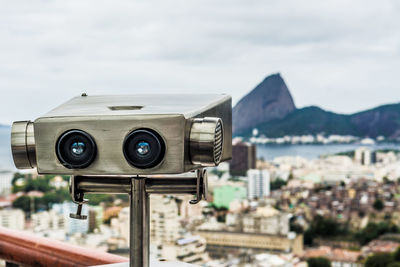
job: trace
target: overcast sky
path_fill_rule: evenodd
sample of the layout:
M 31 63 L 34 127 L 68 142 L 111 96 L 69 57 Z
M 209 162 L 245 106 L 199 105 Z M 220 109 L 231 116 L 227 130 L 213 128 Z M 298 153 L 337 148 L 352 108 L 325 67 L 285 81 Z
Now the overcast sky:
M 214 0 L 191 1 L 187 0 L 145 0 L 141 1 L 123 0 L 104 1 L 60 0 L 3 0 L 0 5 L 0 123 L 10 123 L 14 120 L 34 119 L 72 97 L 84 92 L 89 94 L 182 93 L 210 92 L 231 94 L 235 103 L 269 74 L 280 72 L 287 83 L 297 106 L 316 105 L 335 112 L 349 113 L 387 103 L 400 102 L 400 1 L 394 0 L 325 1 L 315 0 L 292 1 Z

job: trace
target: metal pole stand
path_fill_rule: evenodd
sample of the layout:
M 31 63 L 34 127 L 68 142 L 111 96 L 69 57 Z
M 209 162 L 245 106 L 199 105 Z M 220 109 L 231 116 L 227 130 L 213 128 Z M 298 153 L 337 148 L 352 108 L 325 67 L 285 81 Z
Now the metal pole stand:
M 131 178 L 132 186 L 130 198 L 130 258 L 131 266 L 149 266 L 149 215 L 149 197 L 146 191 L 146 185 L 145 187 L 146 178 Z
M 87 216 L 81 214 L 83 204 L 88 203 L 83 194 L 109 193 L 110 194 L 130 194 L 130 267 L 149 267 L 149 246 L 150 242 L 149 219 L 150 215 L 149 194 L 191 194 L 196 196 L 195 199 L 191 200 L 189 204 L 197 204 L 202 198 L 207 199 L 208 184 L 207 183 L 207 174 L 205 169 L 198 169 L 196 177 L 173 176 L 155 177 L 124 177 L 102 176 L 71 176 L 70 181 L 70 191 L 73 202 L 78 203 L 78 209 L 76 214 L 70 214 L 70 217 L 76 219 L 86 219 Z

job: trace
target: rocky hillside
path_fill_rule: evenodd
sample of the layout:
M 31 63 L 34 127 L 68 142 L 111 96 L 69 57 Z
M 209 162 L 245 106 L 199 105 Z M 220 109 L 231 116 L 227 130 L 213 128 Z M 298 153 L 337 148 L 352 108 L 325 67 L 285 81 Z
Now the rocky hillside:
M 233 109 L 233 132 L 238 133 L 243 132 L 260 124 L 268 122 L 277 119 L 281 119 L 283 118 L 296 109 L 293 99 L 285 83 L 280 74 L 274 74 L 266 78 L 253 90 L 239 101 Z
M 358 135 L 374 137 L 382 135 L 391 138 L 396 138 L 400 137 L 400 103 L 396 103 L 398 104 L 393 104 L 380 106 L 376 108 L 358 113 L 351 115 L 350 121 L 353 127 L 358 130 Z

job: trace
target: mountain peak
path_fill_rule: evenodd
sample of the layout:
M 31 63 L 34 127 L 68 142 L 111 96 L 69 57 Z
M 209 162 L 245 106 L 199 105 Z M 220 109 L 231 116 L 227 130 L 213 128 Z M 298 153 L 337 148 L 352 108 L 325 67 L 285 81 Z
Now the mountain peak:
M 270 79 L 282 79 L 281 74 L 279 72 L 266 76 L 264 80 L 262 81 L 264 82 Z
M 233 130 L 234 134 L 240 134 L 241 131 L 257 126 L 258 124 L 277 119 L 281 119 L 296 109 L 293 99 L 280 73 L 276 73 L 266 77 L 263 81 L 254 88 L 251 92 L 241 99 L 233 109 Z

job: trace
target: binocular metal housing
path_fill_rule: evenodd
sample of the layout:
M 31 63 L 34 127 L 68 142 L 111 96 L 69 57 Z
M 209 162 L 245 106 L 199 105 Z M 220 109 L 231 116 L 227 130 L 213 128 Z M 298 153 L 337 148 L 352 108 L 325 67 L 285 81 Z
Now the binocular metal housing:
M 37 168 L 38 174 L 95 175 L 119 175 L 178 174 L 209 166 L 215 166 L 222 162 L 230 159 L 232 155 L 232 118 L 231 97 L 226 95 L 158 95 L 88 96 L 84 94 L 70 100 L 34 121 L 19 121 L 13 123 L 11 141 L 14 163 L 18 169 Z

